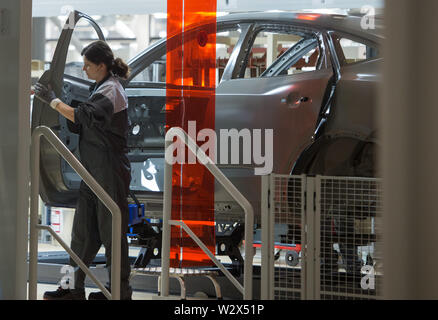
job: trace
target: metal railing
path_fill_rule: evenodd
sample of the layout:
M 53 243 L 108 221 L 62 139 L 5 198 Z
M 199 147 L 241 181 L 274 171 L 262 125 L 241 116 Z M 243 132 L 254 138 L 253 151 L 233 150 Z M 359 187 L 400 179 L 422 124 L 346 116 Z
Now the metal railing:
M 121 212 L 118 206 L 71 152 L 67 148 L 51 129 L 45 126 L 36 127 L 32 135 L 31 152 L 31 193 L 30 216 L 30 233 L 29 256 L 29 299 L 34 301 L 37 297 L 37 265 L 38 243 L 38 230 L 47 230 L 61 245 L 78 265 L 97 285 L 108 299 L 120 300 L 121 242 Z M 55 232 L 48 226 L 38 224 L 38 205 L 40 169 L 40 139 L 43 135 L 54 148 L 67 162 L 90 188 L 108 209 L 112 215 L 112 233 L 111 276 L 111 294 L 105 287 L 91 272 L 81 260 Z
M 165 140 L 165 153 L 164 186 L 163 220 L 162 261 L 161 286 L 161 294 L 165 297 L 169 295 L 169 278 L 170 256 L 170 225 L 178 226 L 185 230 L 189 235 L 242 294 L 245 300 L 252 299 L 252 279 L 253 257 L 253 233 L 254 215 L 252 206 L 248 201 L 219 169 L 209 157 L 197 145 L 187 134 L 184 130 L 178 127 L 173 127 L 166 133 Z M 245 255 L 244 266 L 244 282 L 243 287 L 239 282 L 210 251 L 183 221 L 179 221 L 171 220 L 172 198 L 172 167 L 170 159 L 172 155 L 169 147 L 173 141 L 174 137 L 178 137 L 210 172 L 217 180 L 243 209 L 245 214 L 245 236 L 244 251 Z

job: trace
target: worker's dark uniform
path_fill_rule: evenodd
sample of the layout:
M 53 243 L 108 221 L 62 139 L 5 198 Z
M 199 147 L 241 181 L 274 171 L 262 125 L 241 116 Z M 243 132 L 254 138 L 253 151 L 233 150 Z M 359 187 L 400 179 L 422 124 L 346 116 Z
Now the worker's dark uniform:
M 119 206 L 122 214 L 121 269 L 121 299 L 131 298 L 131 291 L 129 284 L 130 269 L 126 233 L 128 226 L 128 206 L 127 199 L 131 177 L 129 160 L 126 155 L 127 149 L 128 118 L 127 111 L 127 96 L 119 81 L 114 76 L 110 75 L 90 88 L 91 92 L 89 99 L 77 107 L 74 112 L 75 124 L 69 121 L 68 126 L 71 131 L 79 134 L 79 144 L 80 160 L 84 166 Z M 107 264 L 110 279 L 112 224 L 112 214 L 82 180 L 79 191 L 79 198 L 73 223 L 71 248 L 88 267 L 93 261 L 102 244 L 104 245 Z M 71 258 L 70 262 L 75 268 L 75 289 L 84 289 L 85 274 Z

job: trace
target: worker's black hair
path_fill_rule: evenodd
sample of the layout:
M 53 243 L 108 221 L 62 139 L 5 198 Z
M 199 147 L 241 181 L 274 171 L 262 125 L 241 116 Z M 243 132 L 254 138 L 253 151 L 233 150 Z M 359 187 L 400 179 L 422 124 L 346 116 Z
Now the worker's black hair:
M 99 40 L 95 41 L 88 45 L 82 50 L 81 55 L 86 57 L 91 63 L 97 64 L 104 63 L 107 67 L 108 71 L 112 72 L 115 75 L 121 77 L 119 78 L 127 79 L 130 71 L 128 65 L 120 58 L 114 59 L 114 55 L 111 49 L 105 41 Z

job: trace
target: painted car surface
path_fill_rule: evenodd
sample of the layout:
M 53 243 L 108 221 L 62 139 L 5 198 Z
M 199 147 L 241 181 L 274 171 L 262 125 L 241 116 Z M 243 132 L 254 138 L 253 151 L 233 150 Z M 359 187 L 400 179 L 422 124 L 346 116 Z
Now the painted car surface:
M 252 132 L 257 129 L 273 129 L 272 172 L 283 174 L 315 174 L 375 177 L 376 123 L 377 90 L 382 60 L 378 55 L 381 29 L 362 30 L 359 17 L 292 13 L 249 13 L 245 14 L 232 14 L 217 18 L 217 32 L 222 35 L 228 33 L 236 35 L 236 41 L 231 47 L 229 56 L 217 73 L 215 129 L 219 137 L 221 129 L 248 129 Z M 166 38 L 156 42 L 128 62 L 132 75 L 123 83 L 129 98 L 129 116 L 131 124 L 128 142 L 132 173 L 131 187 L 139 200 L 149 204 L 148 210 L 160 212 L 163 186 L 166 85 L 165 76 Z M 50 68 L 38 81 L 51 84 L 56 94 L 66 103 L 74 107 L 88 98 L 90 81 L 65 71 L 73 65 L 65 63 L 74 28 L 81 19 L 88 21 L 95 30 L 98 39 L 105 39 L 98 25 L 89 16 L 75 11 L 68 28 L 64 28 L 58 41 Z M 75 206 L 80 179 L 69 166 L 48 144 L 43 141 L 41 153 L 41 197 L 50 206 Z M 254 174 L 255 162 L 243 163 L 241 156 L 238 164 L 218 164 L 218 166 L 253 205 L 257 223 L 259 223 L 261 186 L 260 176 Z M 268 36 L 273 33 L 277 39 L 290 35 L 297 38 L 297 42 L 283 50 L 281 54 L 255 76 L 248 77 L 258 36 L 263 32 Z M 34 99 L 31 129 L 43 124 L 51 128 L 78 158 L 78 136 L 69 131 L 65 119 L 56 112 Z M 215 187 L 215 210 L 223 217 L 241 217 L 242 210 L 220 186 Z M 366 47 L 365 57 L 359 61 L 348 61 L 342 47 L 343 38 Z M 197 27 L 186 30 L 187 34 L 198 31 Z M 241 140 L 239 151 L 244 147 Z M 262 142 L 261 151 L 266 150 Z

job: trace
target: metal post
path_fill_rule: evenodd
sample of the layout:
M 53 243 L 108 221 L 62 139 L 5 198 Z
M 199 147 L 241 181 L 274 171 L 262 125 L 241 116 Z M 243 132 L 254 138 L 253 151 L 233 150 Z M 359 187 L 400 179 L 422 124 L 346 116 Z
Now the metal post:
M 314 211 L 314 218 L 312 234 L 312 238 L 314 242 L 313 261 L 314 261 L 313 270 L 314 283 L 314 287 L 313 291 L 314 299 L 321 300 L 320 288 L 321 290 L 321 240 L 321 176 L 315 176 L 313 186 L 315 195 L 314 203 L 315 207 L 311 209 Z
M 261 177 L 261 239 L 262 243 L 261 252 L 261 296 L 260 294 L 262 300 L 266 300 L 270 299 L 270 294 L 269 296 L 270 288 L 270 266 L 272 258 L 270 236 L 270 229 L 269 206 L 269 175 L 265 175 Z
M 162 258 L 161 261 L 162 265 L 161 286 L 160 291 L 162 296 L 167 297 L 169 294 L 169 277 L 170 255 L 170 251 L 171 231 L 169 221 L 171 219 L 172 199 L 172 165 L 169 163 L 169 159 L 167 155 L 167 151 L 172 142 L 173 138 L 168 140 L 166 134 L 165 145 L 165 152 L 164 179 L 163 215 L 162 238 L 162 249 L 161 254 Z
M 271 262 L 269 266 L 270 270 L 270 284 L 269 298 L 274 301 L 275 295 L 274 285 L 275 281 L 275 266 L 274 253 L 275 245 L 274 247 L 275 235 L 275 209 L 274 205 L 275 201 L 274 192 L 272 189 L 275 189 L 275 179 L 276 175 L 271 173 L 269 180 L 270 189 L 269 200 L 270 207 L 269 210 L 269 241 L 271 245 L 270 249 L 270 253 L 272 256 Z
M 32 136 L 30 160 L 31 160 L 31 190 L 30 194 L 31 198 L 30 205 L 30 227 L 29 260 L 29 293 L 28 298 L 31 300 L 37 300 L 37 263 L 38 241 L 38 232 L 36 226 L 38 223 L 38 212 L 39 182 L 40 154 L 40 134 L 33 134 Z
M 437 169 L 438 147 L 436 140 L 438 110 L 436 106 L 437 98 L 436 79 L 438 43 L 434 40 L 438 26 L 436 15 L 438 8 L 438 1 L 430 0 L 421 1 L 409 0 L 386 0 L 385 5 L 385 27 L 383 79 L 381 104 L 377 106 L 377 119 L 381 119 L 378 131 L 382 138 L 381 153 L 383 184 L 383 235 L 384 299 L 438 299 L 438 278 L 436 274 L 438 262 L 438 252 L 435 247 L 438 240 L 437 226 L 438 222 L 436 192 L 438 188 Z
M 306 244 L 306 248 L 305 252 L 306 256 L 305 271 L 306 275 L 305 298 L 307 300 L 311 300 L 315 299 L 314 293 L 316 284 L 315 281 L 315 231 L 315 220 L 314 203 L 315 181 L 315 177 L 306 177 L 306 209 L 305 214 L 307 233 L 305 244 Z
M 308 229 L 306 215 L 307 217 L 306 207 L 307 209 L 306 196 L 307 176 L 304 174 L 300 175 L 301 187 L 301 229 L 301 269 L 300 273 L 301 275 L 301 300 L 306 299 L 307 293 L 306 294 L 307 285 L 306 280 L 307 282 L 307 261 L 308 257 L 307 242 L 307 234 L 308 236 L 307 227 Z
M 0 5 L 0 70 L 4 71 L 1 81 L 0 90 L 0 141 L 0 204 L 1 208 L 0 219 L 0 242 L 2 246 L 0 250 L 0 299 L 25 299 L 27 291 L 27 279 L 28 221 L 29 199 L 29 170 L 30 116 L 31 54 L 32 0 L 1 0 Z

